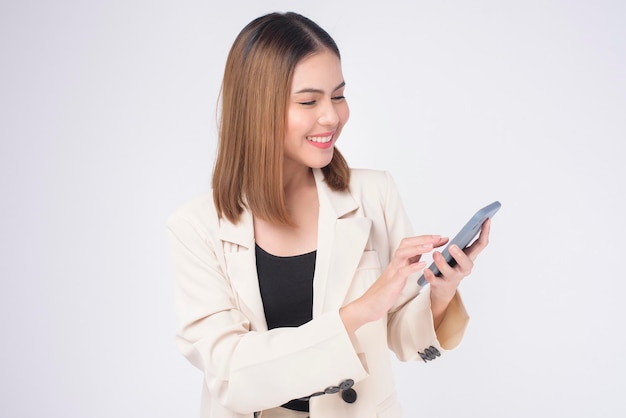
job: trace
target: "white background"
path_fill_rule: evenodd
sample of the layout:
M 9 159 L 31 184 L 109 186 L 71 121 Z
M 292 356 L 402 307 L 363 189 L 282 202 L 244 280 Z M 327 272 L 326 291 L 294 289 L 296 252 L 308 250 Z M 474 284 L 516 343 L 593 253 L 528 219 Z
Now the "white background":
M 173 276 L 165 230 L 166 217 L 185 200 L 208 190 L 216 143 L 216 103 L 227 51 L 243 25 L 265 12 L 295 10 L 315 20 L 332 34 L 340 46 L 352 116 L 339 145 L 352 166 L 390 170 L 399 185 L 417 232 L 453 235 L 477 208 L 498 199 L 504 205 L 493 221 L 491 243 L 462 289 L 472 320 L 462 345 L 444 359 L 425 364 L 396 364 L 398 384 L 407 417 L 621 417 L 626 413 L 624 398 L 624 276 L 626 95 L 626 3 L 619 1 L 335 1 L 165 1 L 1 1 L 0 6 L 0 241 L 0 385 L 0 417 L 197 417 L 201 376 L 174 348 Z

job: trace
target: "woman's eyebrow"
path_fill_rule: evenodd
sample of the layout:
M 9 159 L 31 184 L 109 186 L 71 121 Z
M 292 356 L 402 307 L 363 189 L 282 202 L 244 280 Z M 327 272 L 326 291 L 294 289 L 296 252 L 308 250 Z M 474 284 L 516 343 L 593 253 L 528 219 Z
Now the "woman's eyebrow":
M 325 92 L 324 91 L 320 89 L 310 88 L 306 88 L 293 93 L 295 94 L 308 93 L 313 93 L 322 94 Z M 345 86 L 345 81 L 342 81 L 339 85 L 332 90 L 333 92 L 338 90 Z

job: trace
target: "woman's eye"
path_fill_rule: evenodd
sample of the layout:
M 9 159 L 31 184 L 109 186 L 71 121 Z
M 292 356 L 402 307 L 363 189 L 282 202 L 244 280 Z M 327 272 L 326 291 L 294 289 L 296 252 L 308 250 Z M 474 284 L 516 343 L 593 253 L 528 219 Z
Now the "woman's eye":
M 306 106 L 313 106 L 317 104 L 317 100 L 311 100 L 307 101 L 303 101 L 297 102 L 301 105 Z M 337 96 L 334 96 L 330 98 L 334 102 L 340 102 L 344 100 L 345 100 L 345 96 L 341 95 Z

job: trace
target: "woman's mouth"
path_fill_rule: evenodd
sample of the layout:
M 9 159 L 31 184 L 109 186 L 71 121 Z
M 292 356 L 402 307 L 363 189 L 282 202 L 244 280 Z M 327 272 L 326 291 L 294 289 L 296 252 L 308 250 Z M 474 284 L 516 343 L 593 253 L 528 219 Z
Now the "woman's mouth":
M 319 135 L 309 136 L 306 137 L 307 141 L 312 145 L 319 148 L 329 148 L 332 144 L 332 140 L 335 132 L 324 133 Z

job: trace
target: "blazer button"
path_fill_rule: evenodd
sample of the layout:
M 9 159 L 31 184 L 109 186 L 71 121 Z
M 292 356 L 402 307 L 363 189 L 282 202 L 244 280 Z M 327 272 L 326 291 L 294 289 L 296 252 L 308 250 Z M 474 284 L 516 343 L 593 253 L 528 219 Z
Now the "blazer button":
M 341 393 L 342 398 L 345 402 L 350 404 L 355 402 L 357 398 L 357 392 L 352 388 L 342 391 L 342 395 Z
M 430 360 L 434 360 L 435 358 L 440 356 L 440 352 L 435 347 L 431 346 L 430 347 L 424 350 L 425 354 L 427 355 Z
M 343 381 L 339 384 L 339 386 L 340 390 L 344 390 L 344 391 L 349 389 L 354 385 L 354 381 L 351 379 L 347 379 Z
M 426 348 L 422 354 L 422 352 L 418 352 L 418 353 L 424 362 L 430 361 L 435 359 L 435 358 L 440 356 L 441 354 L 437 348 L 433 346 L 429 346 L 431 347 Z
M 340 388 L 337 386 L 329 386 L 331 387 L 327 387 L 324 391 L 325 394 L 334 394 L 340 391 Z

